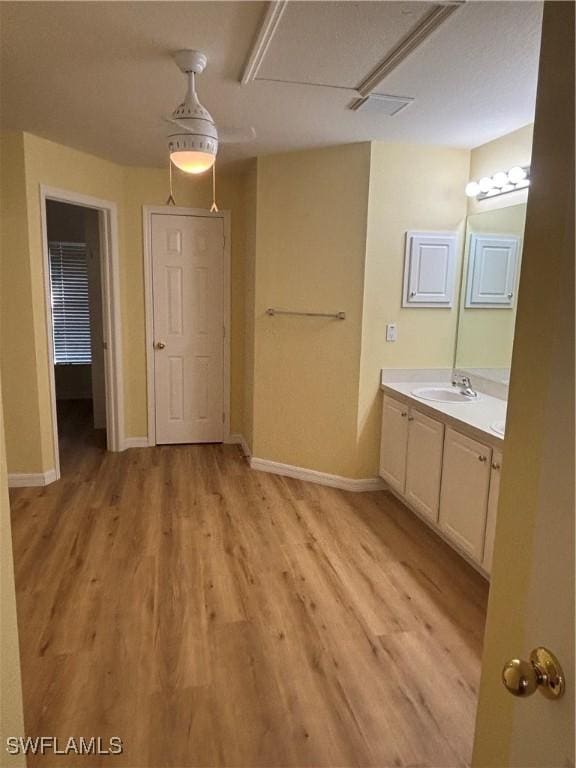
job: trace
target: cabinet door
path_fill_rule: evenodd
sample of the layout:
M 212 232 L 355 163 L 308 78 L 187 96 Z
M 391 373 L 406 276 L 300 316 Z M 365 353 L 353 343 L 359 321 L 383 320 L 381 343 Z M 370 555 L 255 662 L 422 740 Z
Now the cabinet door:
M 493 454 L 491 468 L 486 527 L 485 544 L 483 560 L 483 565 L 487 573 L 491 571 L 494 542 L 496 524 L 498 501 L 500 486 L 500 474 L 502 462 L 502 454 L 494 450 Z
M 482 563 L 490 477 L 491 449 L 453 430 L 448 427 L 445 439 L 439 521 L 441 529 L 462 549 L 473 557 L 477 562 Z
M 514 304 L 514 294 L 516 283 L 519 246 L 519 238 L 515 236 L 486 235 L 472 234 L 470 240 L 469 260 L 467 281 L 466 308 L 511 308 Z
M 408 425 L 408 406 L 401 402 L 384 395 L 383 403 L 382 428 L 380 450 L 380 476 L 393 488 L 400 493 L 404 493 L 405 483 L 406 458 Z
M 456 233 L 424 232 L 407 232 L 406 241 L 403 293 L 403 307 L 413 306 L 430 307 L 440 306 L 451 307 L 453 300 L 457 238 Z
M 444 431 L 444 425 L 426 416 L 415 410 L 411 410 L 409 417 L 407 461 L 406 466 L 406 498 L 417 510 L 435 522 L 438 521 L 440 490 L 442 469 Z

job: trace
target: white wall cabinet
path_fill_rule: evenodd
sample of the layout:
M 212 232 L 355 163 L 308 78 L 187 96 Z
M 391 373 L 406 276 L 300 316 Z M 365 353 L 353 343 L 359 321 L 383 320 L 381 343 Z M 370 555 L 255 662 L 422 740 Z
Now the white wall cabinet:
M 406 459 L 408 428 L 408 406 L 392 398 L 385 396 L 383 400 L 382 430 L 380 452 L 380 474 L 392 488 L 403 495 L 405 489 Z
M 514 304 L 514 295 L 517 279 L 519 240 L 518 236 L 506 236 L 471 234 L 470 241 L 465 308 L 511 308 Z
M 490 476 L 491 449 L 449 428 L 446 433 L 443 462 L 443 474 L 440 505 L 439 524 L 448 537 L 478 562 L 482 562 L 483 558 Z
M 408 418 L 408 446 L 407 450 L 405 495 L 409 502 L 420 512 L 434 522 L 438 520 L 443 455 L 444 425 L 411 408 Z
M 406 232 L 406 242 L 402 307 L 451 307 L 453 302 L 457 244 L 457 233 L 417 232 Z
M 488 502 L 485 543 L 483 559 L 483 566 L 488 573 L 491 573 L 496 523 L 498 501 L 500 486 L 500 478 L 502 462 L 502 456 L 501 452 L 495 450 L 492 457 L 490 481 L 490 486 Z
M 442 423 L 399 400 L 385 394 L 383 405 L 380 463 L 380 475 L 406 503 L 440 532 L 447 541 L 452 543 L 486 572 L 490 574 L 498 500 L 502 454 Z

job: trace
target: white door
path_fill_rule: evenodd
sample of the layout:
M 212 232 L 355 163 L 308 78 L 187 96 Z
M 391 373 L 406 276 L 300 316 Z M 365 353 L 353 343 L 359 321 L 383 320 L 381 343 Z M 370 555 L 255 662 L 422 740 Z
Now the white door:
M 380 475 L 389 485 L 400 493 L 404 493 L 405 482 L 406 456 L 408 432 L 408 406 L 392 398 L 384 396 L 383 401 L 383 409 L 380 454 Z
M 490 474 L 491 449 L 447 427 L 445 439 L 439 519 L 440 526 L 449 538 L 478 562 L 482 562 L 486 521 Z
M 487 514 L 485 541 L 483 560 L 483 566 L 487 572 L 491 572 L 497 513 L 500 485 L 500 480 L 502 461 L 502 453 L 494 450 L 492 459 Z
M 153 304 L 156 443 L 180 443 L 221 442 L 224 436 L 224 243 L 223 222 L 222 218 L 185 215 L 152 214 Z
M 408 442 L 406 469 L 406 498 L 416 509 L 434 522 L 438 520 L 440 490 L 442 470 L 444 431 L 444 425 L 426 416 L 415 410 L 411 410 L 409 417 Z
M 514 304 L 514 293 L 517 280 L 517 271 L 519 247 L 519 238 L 515 236 L 489 235 L 472 234 L 470 238 L 470 251 L 467 282 L 466 308 L 511 308 Z

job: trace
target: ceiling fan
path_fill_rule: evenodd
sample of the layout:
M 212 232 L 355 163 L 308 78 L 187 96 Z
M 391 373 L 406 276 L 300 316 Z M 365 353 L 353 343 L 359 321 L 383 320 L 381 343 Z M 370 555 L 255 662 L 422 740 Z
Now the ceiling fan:
M 186 173 L 199 174 L 209 170 L 214 164 L 218 150 L 219 143 L 241 143 L 253 140 L 256 134 L 254 127 L 249 127 L 246 131 L 234 133 L 219 133 L 212 117 L 206 108 L 200 104 L 195 88 L 195 77 L 203 72 L 207 63 L 207 56 L 199 51 L 187 49 L 178 51 L 173 56 L 178 67 L 188 78 L 188 88 L 184 100 L 169 117 L 163 118 L 178 129 L 167 136 L 171 163 Z

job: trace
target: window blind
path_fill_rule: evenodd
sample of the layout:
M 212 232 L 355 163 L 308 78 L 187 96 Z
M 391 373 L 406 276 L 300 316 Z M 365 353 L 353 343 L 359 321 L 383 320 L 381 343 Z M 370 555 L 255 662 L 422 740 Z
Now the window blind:
M 91 344 L 87 250 L 86 243 L 51 242 L 49 244 L 49 252 L 55 364 L 91 364 Z

